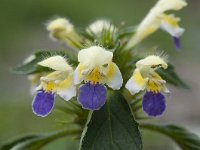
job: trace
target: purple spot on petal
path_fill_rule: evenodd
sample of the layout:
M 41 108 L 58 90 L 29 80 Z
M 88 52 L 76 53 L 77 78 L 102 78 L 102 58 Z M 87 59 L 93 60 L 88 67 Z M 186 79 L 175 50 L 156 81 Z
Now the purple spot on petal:
M 47 116 L 52 110 L 54 104 L 54 100 L 55 98 L 54 94 L 50 92 L 46 92 L 42 90 L 40 91 L 38 91 L 33 100 L 32 105 L 32 109 L 34 113 L 38 116 L 43 117 Z
M 162 115 L 165 110 L 166 106 L 165 99 L 164 95 L 158 92 L 159 93 L 150 92 L 146 92 L 143 98 L 143 100 L 142 104 L 144 112 L 147 113 L 148 116 L 153 117 L 159 116 Z
M 106 98 L 107 90 L 105 86 L 101 84 L 92 84 L 88 82 L 88 83 L 85 84 L 80 87 L 79 90 L 78 100 L 84 109 L 94 110 L 98 110 L 105 104 Z
M 182 50 L 180 48 L 180 39 L 177 37 L 173 37 L 174 44 L 176 48 L 177 52 L 178 51 Z

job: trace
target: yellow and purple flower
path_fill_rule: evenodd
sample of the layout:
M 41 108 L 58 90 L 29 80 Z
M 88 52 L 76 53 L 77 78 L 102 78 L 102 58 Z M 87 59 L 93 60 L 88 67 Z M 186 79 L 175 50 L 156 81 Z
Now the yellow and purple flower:
M 159 0 L 156 4 L 149 12 L 139 25 L 136 31 L 136 32 L 130 40 L 127 45 L 127 48 L 131 48 L 136 45 L 144 39 L 153 33 L 160 28 L 169 33 L 173 38 L 174 39 L 174 43 L 177 49 L 180 49 L 180 45 L 179 40 L 180 36 L 183 34 L 184 30 L 184 29 L 179 26 L 178 23 L 180 20 L 181 19 L 176 17 L 172 14 L 166 14 L 165 12 L 169 10 L 179 10 L 186 6 L 187 4 L 185 0 Z
M 106 84 L 111 88 L 115 90 L 119 90 L 122 85 L 123 81 L 121 73 L 119 69 L 116 64 L 113 61 L 112 63 L 113 53 L 101 47 L 97 46 L 92 46 L 92 47 L 85 49 L 83 49 L 79 52 L 78 57 L 79 64 L 76 69 L 74 73 L 74 80 L 75 84 L 80 84 L 83 80 L 86 84 L 81 85 L 79 89 L 78 100 L 84 109 L 94 110 L 98 110 L 99 109 L 105 104 L 106 100 L 107 89 L 106 88 L 104 84 Z
M 166 14 L 162 14 L 162 16 L 160 28 L 165 31 L 169 33 L 173 38 L 174 42 L 174 44 L 177 50 L 181 49 L 180 48 L 180 39 L 179 41 L 180 36 L 184 33 L 184 29 L 179 26 L 178 23 L 180 20 L 180 18 L 176 17 L 172 14 L 168 15 Z
M 52 110 L 53 106 L 54 106 L 55 94 L 57 94 L 65 100 L 69 100 L 73 97 L 76 96 L 76 87 L 73 82 L 73 70 L 71 66 L 66 62 L 65 58 L 62 57 L 57 55 L 58 56 L 53 56 L 46 59 L 38 63 L 38 65 L 39 65 L 50 68 L 54 71 L 40 78 L 41 83 L 40 84 L 38 88 L 37 86 L 37 92 L 33 100 L 32 105 L 33 112 L 38 116 L 44 117 L 48 115 Z
M 142 105 L 144 111 L 148 116 L 153 117 L 159 116 L 162 115 L 165 110 L 166 106 L 165 97 L 162 93 L 162 92 L 166 93 L 170 93 L 166 86 L 165 87 L 166 81 L 162 79 L 160 75 L 155 70 L 161 67 L 165 70 L 168 66 L 164 59 L 158 56 L 152 55 L 141 60 L 136 63 L 136 68 L 132 76 L 128 81 L 125 86 L 130 92 L 133 95 L 139 92 L 139 91 L 143 91 L 146 90 L 145 95 L 144 93 Z

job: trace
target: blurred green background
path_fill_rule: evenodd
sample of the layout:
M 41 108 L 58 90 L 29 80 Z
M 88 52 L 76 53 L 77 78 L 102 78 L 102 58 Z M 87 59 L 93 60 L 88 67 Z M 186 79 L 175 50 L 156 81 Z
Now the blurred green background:
M 0 2 L 0 91 L 0 144 L 8 139 L 12 138 L 19 134 L 50 131 L 55 130 L 59 127 L 55 122 L 54 114 L 44 119 L 35 117 L 31 111 L 31 104 L 32 98 L 29 93 L 29 83 L 24 76 L 13 75 L 9 71 L 9 69 L 22 61 L 33 52 L 39 49 L 59 49 L 61 46 L 57 43 L 51 41 L 48 37 L 48 33 L 45 28 L 46 21 L 56 16 L 68 17 L 76 26 L 84 27 L 93 21 L 100 18 L 110 19 L 114 24 L 118 25 L 123 21 L 128 25 L 134 25 L 139 23 L 157 0 L 97 0 L 85 0 L 83 1 L 77 0 L 2 0 Z M 178 89 L 174 87 L 170 87 L 172 94 L 167 103 L 168 107 L 164 116 L 154 121 L 158 122 L 175 123 L 180 124 L 195 132 L 200 134 L 200 97 L 200 80 L 199 76 L 200 72 L 199 66 L 200 62 L 200 49 L 199 51 L 200 39 L 200 1 L 196 0 L 188 0 L 189 6 L 180 11 L 175 13 L 182 18 L 181 25 L 187 30 L 181 39 L 182 47 L 182 52 L 176 52 L 170 36 L 162 31 L 158 31 L 143 42 L 143 45 L 138 48 L 144 51 L 147 48 L 158 46 L 158 49 L 166 51 L 169 55 L 170 62 L 174 64 L 178 73 L 182 78 L 191 88 L 190 90 Z M 174 144 L 166 138 L 159 135 L 152 135 L 150 132 L 146 132 L 143 137 L 144 139 L 145 149 L 163 150 L 163 147 L 170 150 L 175 149 Z M 71 139 L 64 138 L 57 143 L 52 143 L 44 149 L 50 150 L 55 148 L 60 150 L 65 149 L 65 144 L 71 144 L 70 150 L 76 149 Z M 63 103 L 58 100 L 57 103 Z M 160 141 L 156 142 L 159 137 Z

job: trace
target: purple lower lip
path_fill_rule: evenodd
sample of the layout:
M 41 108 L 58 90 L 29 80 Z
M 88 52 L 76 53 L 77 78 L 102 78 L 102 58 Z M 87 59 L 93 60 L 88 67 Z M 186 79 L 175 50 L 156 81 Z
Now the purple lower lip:
M 33 100 L 32 105 L 32 109 L 33 111 L 37 116 L 44 117 L 46 116 L 51 112 L 54 105 L 54 101 L 55 97 L 53 93 L 51 92 L 46 92 L 42 90 L 40 91 L 38 91 Z
M 174 44 L 176 48 L 177 51 L 180 51 L 181 50 L 180 45 L 180 39 L 177 37 L 173 37 Z
M 146 114 L 151 117 L 154 117 L 162 115 L 164 113 L 166 106 L 165 99 L 164 95 L 158 92 L 159 93 L 150 92 L 146 92 L 143 98 L 143 102 L 142 103 L 143 109 Z
M 106 87 L 102 84 L 92 84 L 89 82 L 85 84 L 80 87 L 79 90 L 78 100 L 84 109 L 94 110 L 98 110 L 105 104 L 107 91 Z

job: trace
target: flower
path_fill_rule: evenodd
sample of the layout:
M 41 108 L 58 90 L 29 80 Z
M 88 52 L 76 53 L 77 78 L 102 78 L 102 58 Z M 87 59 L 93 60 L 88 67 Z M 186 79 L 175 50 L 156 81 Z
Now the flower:
M 179 41 L 179 37 L 183 34 L 184 30 L 183 28 L 179 27 L 178 22 L 181 20 L 178 18 L 174 17 L 174 15 L 169 15 L 163 12 L 170 10 L 179 10 L 186 6 L 188 4 L 184 1 L 186 0 L 159 0 L 156 4 L 149 12 L 147 15 L 140 24 L 137 29 L 136 32 L 130 40 L 127 45 L 127 48 L 130 48 L 136 45 L 148 36 L 153 33 L 158 29 L 160 28 L 164 30 L 174 37 L 175 45 L 178 50 L 180 48 Z
M 180 20 L 180 18 L 175 17 L 173 14 L 169 15 L 163 14 L 162 17 L 160 28 L 167 32 L 173 37 L 175 46 L 178 51 L 180 48 L 180 44 L 179 40 L 180 36 L 184 33 L 184 29 L 179 26 L 178 23 Z
M 101 108 L 105 103 L 107 90 L 104 84 L 106 84 L 111 88 L 115 90 L 119 90 L 122 85 L 123 81 L 121 73 L 119 69 L 116 64 L 113 61 L 112 63 L 113 53 L 101 47 L 97 46 L 92 46 L 92 47 L 85 49 L 83 49 L 79 52 L 78 57 L 79 64 L 75 70 L 74 75 L 74 80 L 75 84 L 80 84 L 84 80 L 85 84 L 81 85 L 79 89 L 78 100 L 80 104 L 81 104 L 83 108 L 91 110 L 97 110 Z
M 158 56 L 152 55 L 149 56 L 139 61 L 136 63 L 136 68 L 132 76 L 128 81 L 125 86 L 130 92 L 133 96 L 137 92 L 146 90 L 146 92 L 143 97 L 143 101 L 142 104 L 144 112 L 149 116 L 153 117 L 160 116 L 165 110 L 166 105 L 165 102 L 165 98 L 163 94 L 160 92 L 169 93 L 170 93 L 168 89 L 167 89 L 165 85 L 166 83 L 158 73 L 156 73 L 156 70 L 161 67 L 161 68 L 166 69 L 168 66 L 164 59 Z
M 77 43 L 77 41 L 79 42 L 80 41 L 80 37 L 79 36 L 76 32 L 74 28 L 74 26 L 68 19 L 64 18 L 58 18 L 54 20 L 49 22 L 47 25 L 47 29 L 50 33 L 50 35 L 51 39 L 55 40 L 59 40 L 67 42 L 67 44 L 72 45 L 73 47 L 75 40 Z
M 53 72 L 50 73 L 40 78 L 41 82 L 41 84 L 37 88 L 37 92 L 33 100 L 32 105 L 33 112 L 38 116 L 44 117 L 48 115 L 51 111 L 53 107 L 54 104 L 55 94 L 57 94 L 65 100 L 69 100 L 76 95 L 76 88 L 73 82 L 73 71 L 71 67 L 66 61 L 63 57 L 57 55 L 48 58 L 38 63 L 38 65 L 45 67 L 47 67 L 53 69 Z
M 103 32 L 104 31 L 110 31 L 111 33 L 115 32 L 116 27 L 112 24 L 111 23 L 111 22 L 107 20 L 101 19 L 102 20 L 98 20 L 89 25 L 90 26 L 86 29 L 89 33 L 92 32 L 94 34 L 99 34 Z

